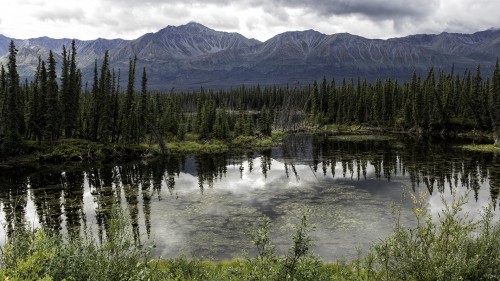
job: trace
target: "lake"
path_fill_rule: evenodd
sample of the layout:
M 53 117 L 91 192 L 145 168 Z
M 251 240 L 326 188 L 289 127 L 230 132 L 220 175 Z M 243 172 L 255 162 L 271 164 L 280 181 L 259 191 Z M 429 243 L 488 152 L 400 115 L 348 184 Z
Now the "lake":
M 482 208 L 492 203 L 495 207 L 495 217 L 499 218 L 500 156 L 490 153 L 465 151 L 445 142 L 402 140 L 384 137 L 290 135 L 280 146 L 270 149 L 250 151 L 236 151 L 220 154 L 184 156 L 170 156 L 163 160 L 152 160 L 120 165 L 101 165 L 86 163 L 68 168 L 46 168 L 35 170 L 0 171 L 0 220 L 3 226 L 0 235 L 0 243 L 5 243 L 6 237 L 16 224 L 27 222 L 36 227 L 45 226 L 73 237 L 80 236 L 85 228 L 90 229 L 98 240 L 105 236 L 105 225 L 111 206 L 119 204 L 130 218 L 134 236 L 138 243 L 156 244 L 152 255 L 173 258 L 182 254 L 219 260 L 255 254 L 249 233 L 259 228 L 259 221 L 264 215 L 271 219 L 270 233 L 279 254 L 285 254 L 291 243 L 295 225 L 305 213 L 316 228 L 311 234 L 314 242 L 313 253 L 328 261 L 354 258 L 358 249 L 366 251 L 373 242 L 377 242 L 391 233 L 398 212 L 401 224 L 410 227 L 415 224 L 411 211 L 413 205 L 408 195 L 425 192 L 429 213 L 436 214 L 443 206 L 442 200 L 451 200 L 454 195 L 470 197 L 463 209 L 474 219 L 479 219 Z

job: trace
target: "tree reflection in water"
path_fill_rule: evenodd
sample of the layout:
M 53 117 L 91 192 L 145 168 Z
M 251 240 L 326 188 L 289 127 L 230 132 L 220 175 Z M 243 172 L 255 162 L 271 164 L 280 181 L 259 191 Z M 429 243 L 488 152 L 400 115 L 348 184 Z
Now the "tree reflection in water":
M 348 181 L 359 182 L 361 187 L 373 184 L 373 179 L 380 180 L 385 179 L 386 183 L 405 180 L 414 192 L 421 186 L 431 195 L 451 192 L 455 188 L 463 188 L 471 191 L 478 202 L 479 189 L 489 188 L 490 201 L 497 207 L 500 188 L 500 160 L 498 155 L 459 150 L 445 143 L 367 139 L 356 141 L 322 136 L 296 135 L 288 138 L 281 147 L 257 151 L 197 155 L 188 157 L 171 156 L 161 160 L 114 166 L 105 166 L 82 169 L 27 171 L 1 171 L 0 176 L 0 200 L 5 234 L 10 235 L 17 225 L 28 223 L 45 226 L 56 232 L 64 231 L 71 238 L 80 237 L 84 228 L 95 222 L 97 235 L 101 241 L 106 235 L 111 207 L 118 203 L 128 210 L 136 243 L 144 242 L 143 234 L 149 239 L 152 233 L 152 225 L 162 224 L 151 219 L 158 211 L 153 203 L 169 196 L 176 200 L 195 185 L 200 196 L 215 188 L 218 181 L 221 185 L 232 186 L 231 181 L 252 181 L 249 186 L 262 184 L 266 189 L 283 180 L 312 185 L 329 186 Z M 268 213 L 283 214 L 266 206 Z M 372 192 L 385 192 L 372 187 L 365 187 Z M 235 187 L 227 192 L 236 194 L 239 187 Z M 85 198 L 91 198 L 90 207 Z M 275 169 L 272 165 L 284 165 Z M 239 202 L 224 202 L 237 205 Z M 231 197 L 227 201 L 238 200 Z M 258 199 L 252 206 L 257 206 Z M 277 175 L 281 170 L 282 176 Z M 314 178 L 310 181 L 311 173 Z

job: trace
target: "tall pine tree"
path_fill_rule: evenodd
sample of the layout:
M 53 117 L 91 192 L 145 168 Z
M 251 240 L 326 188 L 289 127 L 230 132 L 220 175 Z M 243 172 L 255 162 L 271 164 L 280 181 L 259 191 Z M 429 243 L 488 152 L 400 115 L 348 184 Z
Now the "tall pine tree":
M 495 69 L 493 75 L 491 90 L 492 88 L 492 97 L 491 116 L 494 134 L 495 144 L 500 144 L 500 75 L 499 60 L 497 57 Z
M 19 106 L 19 75 L 17 71 L 16 57 L 18 52 L 12 40 L 11 41 L 9 47 L 9 51 L 7 67 L 7 72 L 5 80 L 4 97 L 4 104 L 2 110 L 2 121 L 3 127 L 0 127 L 0 138 L 3 133 L 3 140 L 0 139 L 0 144 L 2 149 L 7 152 L 12 152 L 19 144 L 21 140 L 21 123 L 23 121 L 21 108 Z
M 65 137 L 68 138 L 72 138 L 77 126 L 78 113 L 79 109 L 79 96 L 80 92 L 76 64 L 76 51 L 75 42 L 73 39 L 71 46 L 71 52 L 68 54 L 64 45 L 62 54 L 63 60 L 61 75 L 61 84 L 60 97 L 62 129 Z
M 56 62 L 52 52 L 50 50 L 48 59 L 47 80 L 47 96 L 46 127 L 46 134 L 47 140 L 52 141 L 57 139 L 59 135 L 60 121 L 60 115 L 58 93 L 58 89 L 56 67 Z
M 139 114 L 139 136 L 144 136 L 148 131 L 148 125 L 149 121 L 148 114 L 148 101 L 147 80 L 146 68 L 144 66 L 143 71 L 141 83 L 141 96 Z

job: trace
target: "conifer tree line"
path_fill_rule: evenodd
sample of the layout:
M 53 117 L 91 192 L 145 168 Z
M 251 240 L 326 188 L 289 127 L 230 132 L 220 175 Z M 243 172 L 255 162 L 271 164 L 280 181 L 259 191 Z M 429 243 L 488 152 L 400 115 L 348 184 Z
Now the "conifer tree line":
M 480 65 L 474 70 L 467 70 L 463 73 L 447 72 L 431 68 L 424 77 L 414 71 L 410 81 L 401 83 L 392 79 L 370 82 L 361 79 L 340 81 L 323 79 L 307 86 L 265 87 L 255 86 L 215 91 L 202 89 L 190 92 L 165 93 L 148 90 L 147 68 L 136 69 L 138 57 L 130 58 L 126 88 L 122 90 L 121 71 L 111 68 L 107 50 L 100 64 L 95 62 L 91 87 L 82 88 L 82 73 L 77 67 L 77 54 L 74 40 L 69 48 L 63 47 L 62 56 L 62 65 L 57 66 L 52 51 L 46 60 L 39 59 L 34 77 L 30 80 L 20 81 L 16 63 L 17 50 L 11 40 L 7 65 L 0 68 L 0 149 L 4 151 L 15 150 L 23 139 L 50 143 L 62 138 L 79 138 L 102 142 L 125 143 L 138 143 L 151 141 L 151 137 L 183 140 L 187 133 L 195 134 L 201 139 L 228 139 L 235 136 L 270 135 L 273 129 L 286 130 L 298 130 L 326 124 L 351 125 L 363 125 L 419 134 L 477 130 L 492 132 L 496 142 L 500 142 L 500 72 L 498 58 L 492 77 L 482 77 Z M 140 71 L 141 85 L 137 88 L 135 84 L 136 71 Z

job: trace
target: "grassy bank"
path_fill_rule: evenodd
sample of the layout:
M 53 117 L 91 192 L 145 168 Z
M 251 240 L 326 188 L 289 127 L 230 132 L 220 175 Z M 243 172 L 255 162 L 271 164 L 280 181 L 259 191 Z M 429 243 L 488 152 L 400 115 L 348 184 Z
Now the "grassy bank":
M 235 137 L 225 141 L 221 140 L 207 139 L 203 140 L 196 134 L 186 134 L 185 139 L 181 141 L 174 139 L 167 140 L 166 145 L 168 153 L 181 154 L 206 153 L 223 153 L 235 149 L 244 149 L 267 148 L 274 147 L 281 144 L 285 135 L 285 133 L 278 131 L 273 131 L 271 136 L 256 135 L 250 136 L 235 136 Z
M 2 158 L 0 162 L 0 166 L 5 167 L 10 167 L 39 164 L 62 164 L 72 162 L 100 162 L 104 163 L 111 162 L 124 162 L 144 158 L 158 153 L 158 151 L 144 144 L 122 144 L 102 143 L 79 139 L 64 139 L 48 143 L 39 143 L 32 141 L 27 141 L 20 144 L 21 149 L 18 154 Z
M 19 153 L 8 157 L 0 158 L 0 167 L 13 167 L 21 165 L 31 165 L 39 163 L 48 164 L 62 164 L 70 162 L 99 162 L 103 163 L 112 162 L 122 162 L 142 159 L 160 155 L 162 155 L 158 144 L 148 144 L 144 143 L 138 144 L 103 143 L 80 139 L 63 139 L 49 143 L 47 142 L 39 143 L 32 141 L 26 141 L 19 145 L 21 148 Z M 211 153 L 221 153 L 226 152 L 232 149 L 250 149 L 266 147 L 272 147 L 280 144 L 285 134 L 281 132 L 274 132 L 268 137 L 260 135 L 252 136 L 239 136 L 226 141 L 209 139 L 205 140 L 200 140 L 199 136 L 194 134 L 187 134 L 184 140 L 180 141 L 173 139 L 166 140 L 167 153 L 178 154 Z
M 407 229 L 396 221 L 393 232 L 389 237 L 373 245 L 368 253 L 362 254 L 352 261 L 324 262 L 308 250 L 313 245 L 310 234 L 315 228 L 308 223 L 306 214 L 301 218 L 291 238 L 292 244 L 286 255 L 277 255 L 269 234 L 270 219 L 263 218 L 260 227 L 250 235 L 257 252 L 256 256 L 217 262 L 181 256 L 174 259 L 151 259 L 150 247 L 134 245 L 130 221 L 125 212 L 117 208 L 112 210 L 105 241 L 99 242 L 88 236 L 66 241 L 44 229 L 32 230 L 28 225 L 21 225 L 16 228 L 1 254 L 0 279 L 7 280 L 214 280 L 497 280 L 500 275 L 500 222 L 494 221 L 492 208 L 485 209 L 480 222 L 472 222 L 460 212 L 466 200 L 458 197 L 451 203 L 447 203 L 437 218 L 428 214 L 425 196 L 412 196 L 414 203 L 413 212 L 418 224 L 415 228 Z
M 463 149 L 473 151 L 489 152 L 500 153 L 500 146 L 498 143 L 497 145 L 491 144 L 468 144 L 470 145 L 465 145 L 459 146 Z

